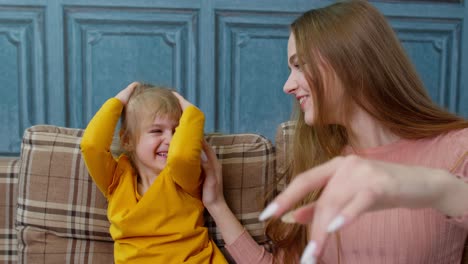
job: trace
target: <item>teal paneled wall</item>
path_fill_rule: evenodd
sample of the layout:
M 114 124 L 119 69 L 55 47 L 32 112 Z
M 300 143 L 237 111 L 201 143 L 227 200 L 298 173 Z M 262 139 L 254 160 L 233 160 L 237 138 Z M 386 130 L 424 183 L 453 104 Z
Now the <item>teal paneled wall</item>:
M 206 113 L 206 132 L 238 133 L 247 132 L 260 133 L 273 140 L 276 126 L 289 118 L 293 100 L 281 91 L 287 76 L 286 49 L 290 23 L 303 11 L 333 2 L 322 0 L 198 0 L 117 0 L 90 1 L 86 0 L 0 0 L 0 156 L 13 156 L 19 154 L 22 134 L 25 128 L 39 123 L 83 128 L 104 101 L 115 94 L 131 81 L 138 80 L 174 87 Z M 464 47 L 468 37 L 468 8 L 460 1 L 372 1 L 390 20 L 435 101 L 452 111 L 468 117 L 468 49 Z

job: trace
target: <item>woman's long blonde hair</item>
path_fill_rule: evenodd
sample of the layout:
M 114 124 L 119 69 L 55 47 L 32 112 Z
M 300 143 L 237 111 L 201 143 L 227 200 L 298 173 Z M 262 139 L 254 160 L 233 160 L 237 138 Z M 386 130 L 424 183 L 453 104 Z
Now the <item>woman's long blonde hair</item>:
M 349 120 L 355 106 L 360 107 L 392 132 L 403 138 L 416 139 L 434 136 L 451 130 L 468 127 L 467 121 L 443 109 L 432 102 L 412 64 L 403 49 L 396 35 L 382 14 L 366 1 L 355 0 L 336 3 L 326 7 L 308 11 L 294 21 L 291 26 L 291 31 L 295 38 L 299 64 L 304 65 L 304 74 L 309 85 L 314 106 L 314 126 L 308 126 L 304 121 L 304 114 L 296 107 L 296 127 L 292 147 L 292 158 L 285 181 L 289 183 L 294 176 L 308 169 L 340 155 L 352 136 L 347 131 L 348 124 L 331 125 L 326 116 L 335 109 L 328 109 L 326 104 L 327 98 L 324 76 L 320 74 L 319 65 L 329 67 L 336 75 L 342 84 L 343 102 L 342 120 Z M 266 233 L 272 240 L 276 250 L 283 253 L 275 256 L 278 263 L 294 263 L 305 247 L 307 240 L 306 226 L 285 224 L 278 220 L 273 220 L 267 225 Z M 301 204 L 316 200 L 321 191 L 317 190 L 304 200 Z

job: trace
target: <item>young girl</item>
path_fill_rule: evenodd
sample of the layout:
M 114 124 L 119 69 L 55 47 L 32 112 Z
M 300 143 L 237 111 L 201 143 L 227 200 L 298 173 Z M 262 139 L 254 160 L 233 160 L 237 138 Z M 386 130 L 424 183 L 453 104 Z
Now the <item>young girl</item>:
M 201 151 L 203 138 L 204 114 L 178 94 L 167 89 L 144 85 L 134 82 L 106 102 L 89 123 L 82 138 L 81 151 L 90 174 L 99 189 L 108 199 L 108 218 L 111 224 L 110 233 L 114 241 L 114 263 L 227 263 L 223 255 L 209 237 L 208 230 L 204 226 L 203 214 L 204 208 L 201 198 Z M 120 140 L 125 153 L 115 160 L 110 151 L 113 134 L 122 112 Z

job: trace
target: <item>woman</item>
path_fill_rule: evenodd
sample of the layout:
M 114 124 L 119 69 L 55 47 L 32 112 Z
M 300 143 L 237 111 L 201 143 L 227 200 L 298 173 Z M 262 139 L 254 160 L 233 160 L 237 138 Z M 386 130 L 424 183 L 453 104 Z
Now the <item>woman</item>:
M 314 263 L 318 260 L 325 263 L 460 263 L 468 228 L 468 185 L 463 180 L 468 178 L 468 122 L 436 106 L 430 99 L 395 34 L 381 13 L 365 1 L 347 1 L 307 12 L 293 22 L 288 43 L 288 62 L 291 72 L 283 90 L 297 99 L 300 110 L 298 115 L 289 174 L 286 179 L 288 186 L 260 215 L 261 220 L 272 218 L 265 233 L 273 240 L 274 250 L 272 254 L 255 244 L 229 210 L 222 195 L 219 165 L 212 151 L 205 145 L 209 161 L 203 165 L 207 175 L 203 196 L 204 203 L 221 231 L 228 250 L 238 263 L 299 263 Z

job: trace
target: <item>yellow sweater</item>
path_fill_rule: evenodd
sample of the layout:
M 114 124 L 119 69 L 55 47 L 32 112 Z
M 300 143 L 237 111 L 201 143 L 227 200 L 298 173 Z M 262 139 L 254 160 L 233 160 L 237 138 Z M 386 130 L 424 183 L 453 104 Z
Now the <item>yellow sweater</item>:
M 127 156 L 121 155 L 117 160 L 113 158 L 110 149 L 114 131 L 124 106 L 117 98 L 110 98 L 101 108 L 89 123 L 82 138 L 81 149 L 86 165 L 94 182 L 108 200 L 108 210 L 107 215 L 111 224 L 110 233 L 114 241 L 114 253 L 115 263 L 223 263 L 227 263 L 223 255 L 210 238 L 206 227 L 204 227 L 203 213 L 204 209 L 201 199 L 201 185 L 202 185 L 200 160 L 201 142 L 203 137 L 204 115 L 198 108 L 191 106 L 184 110 L 178 126 L 171 142 L 166 166 L 143 196 L 139 195 L 137 189 L 137 175 Z

